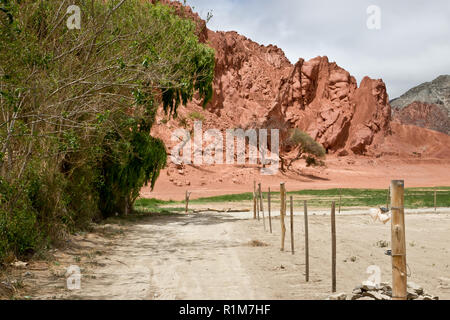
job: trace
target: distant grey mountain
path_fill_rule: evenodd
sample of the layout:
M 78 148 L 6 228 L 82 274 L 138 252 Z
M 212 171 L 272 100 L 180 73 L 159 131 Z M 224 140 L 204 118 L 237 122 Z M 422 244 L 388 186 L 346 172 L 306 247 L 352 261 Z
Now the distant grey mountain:
M 394 119 L 404 124 L 416 125 L 422 127 L 450 134 L 450 75 L 442 75 L 432 81 L 424 83 L 411 89 L 400 97 L 391 101 L 392 110 Z
M 411 89 L 404 94 L 398 98 L 394 99 L 390 102 L 391 106 L 395 109 L 402 109 L 408 106 L 414 102 L 421 102 L 429 104 L 433 104 L 439 106 L 445 110 L 450 117 L 450 75 L 442 75 L 432 81 L 424 83 L 418 86 Z

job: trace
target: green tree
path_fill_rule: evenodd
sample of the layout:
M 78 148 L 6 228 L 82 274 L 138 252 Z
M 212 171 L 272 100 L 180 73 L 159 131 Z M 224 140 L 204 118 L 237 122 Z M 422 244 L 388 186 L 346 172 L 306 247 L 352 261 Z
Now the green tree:
M 167 153 L 163 142 L 149 135 L 158 109 L 162 107 L 169 116 L 176 116 L 178 105 L 187 103 L 197 92 L 207 103 L 211 97 L 214 72 L 214 50 L 199 42 L 194 23 L 179 16 L 169 6 L 138 0 L 74 1 L 81 9 L 82 17 L 81 30 L 69 30 L 66 26 L 67 19 L 65 2 L 50 0 L 28 0 L 16 1 L 0 0 L 0 176 L 1 180 L 0 199 L 0 253 L 10 250 L 21 253 L 36 246 L 40 239 L 58 237 L 88 223 L 93 219 L 130 211 L 142 185 L 149 183 L 153 186 L 166 161 Z M 30 219 L 22 219 L 27 226 L 21 225 L 24 239 L 13 245 L 18 236 L 7 231 L 17 222 L 14 217 L 28 215 Z
M 297 155 L 289 162 L 289 168 L 292 164 L 292 163 L 300 159 L 305 159 L 307 166 L 318 166 L 324 164 L 322 160 L 326 155 L 326 151 L 324 147 L 305 132 L 296 128 L 290 130 L 288 141 L 289 146 L 298 150 Z

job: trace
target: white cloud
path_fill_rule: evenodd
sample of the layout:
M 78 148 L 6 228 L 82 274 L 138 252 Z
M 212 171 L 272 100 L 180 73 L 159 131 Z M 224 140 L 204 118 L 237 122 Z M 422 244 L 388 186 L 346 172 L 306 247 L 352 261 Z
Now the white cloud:
M 212 10 L 214 16 L 209 25 L 212 30 L 236 31 L 255 41 L 266 45 L 274 44 L 283 49 L 291 62 L 295 62 L 300 58 L 310 59 L 319 55 L 327 55 L 331 61 L 335 61 L 342 67 L 346 69 L 360 81 L 365 75 L 375 78 L 381 78 L 386 82 L 390 97 L 394 98 L 420 83 L 432 80 L 442 74 L 450 74 L 450 1 L 444 0 L 423 1 L 419 0 L 282 0 L 275 1 L 265 0 L 189 0 L 188 3 L 203 17 Z M 381 7 L 381 30 L 367 30 L 366 23 L 368 16 L 366 12 L 367 7 L 373 4 Z

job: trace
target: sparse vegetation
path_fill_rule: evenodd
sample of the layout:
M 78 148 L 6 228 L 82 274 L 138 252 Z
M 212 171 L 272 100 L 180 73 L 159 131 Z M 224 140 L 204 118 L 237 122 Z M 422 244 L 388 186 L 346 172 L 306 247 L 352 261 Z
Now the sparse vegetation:
M 308 205 L 312 208 L 326 208 L 330 207 L 332 201 L 338 202 L 341 193 L 342 198 L 341 205 L 348 208 L 355 207 L 375 207 L 385 205 L 387 190 L 377 189 L 329 189 L 327 190 L 311 190 L 291 191 L 286 194 L 294 196 L 294 204 L 297 206 L 303 206 L 303 200 L 308 200 Z M 434 188 L 409 188 L 405 190 L 405 208 L 432 208 L 434 205 Z M 221 203 L 232 202 L 243 202 L 252 200 L 252 193 L 243 193 L 194 199 L 189 200 L 191 204 Z M 163 207 L 174 206 L 183 202 L 171 201 L 164 201 L 153 199 L 139 199 L 136 203 L 137 209 L 148 208 L 157 212 Z M 437 203 L 439 207 L 450 207 L 450 187 L 439 187 L 437 193 Z M 279 204 L 279 192 L 272 192 L 272 204 Z M 267 192 L 263 192 L 264 199 L 267 199 Z
M 190 113 L 189 116 L 190 119 L 199 121 L 203 121 L 205 120 L 205 116 L 201 113 L 197 111 L 194 111 Z
M 288 138 L 285 144 L 289 150 L 297 150 L 296 156 L 291 159 L 287 165 L 288 168 L 290 168 L 294 162 L 304 158 L 307 166 L 324 166 L 325 164 L 323 160 L 326 155 L 326 151 L 324 147 L 305 132 L 304 132 L 299 129 L 295 128 L 290 130 Z M 286 158 L 281 157 L 282 169 L 285 167 Z
M 178 122 L 179 126 L 180 126 L 186 129 L 188 125 L 188 121 L 185 117 L 179 116 L 178 117 Z
M 168 207 L 170 205 L 174 205 L 178 202 L 172 201 L 165 201 L 154 199 L 146 199 L 142 198 L 137 200 L 135 204 L 135 211 L 139 213 L 145 214 L 150 213 L 155 214 L 153 213 L 164 214 L 179 213 L 184 212 L 184 208 Z
M 390 246 L 390 242 L 388 241 L 383 240 L 379 240 L 378 242 L 377 240 L 376 246 L 380 248 L 386 248 Z
M 268 244 L 259 240 L 251 240 L 249 243 L 250 246 L 253 247 L 267 247 L 268 245 Z

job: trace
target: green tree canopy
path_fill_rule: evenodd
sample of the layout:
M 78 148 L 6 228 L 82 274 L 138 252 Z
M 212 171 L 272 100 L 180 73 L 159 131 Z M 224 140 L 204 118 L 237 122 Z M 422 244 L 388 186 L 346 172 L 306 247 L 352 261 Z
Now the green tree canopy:
M 66 1 L 42 0 L 0 0 L 0 257 L 7 249 L 22 253 L 35 247 L 40 236 L 59 234 L 88 222 L 94 217 L 127 212 L 144 184 L 149 183 L 153 186 L 166 161 L 167 153 L 163 142 L 149 135 L 160 105 L 169 115 L 175 115 L 180 104 L 185 104 L 197 93 L 207 103 L 212 95 L 212 83 L 214 75 L 214 50 L 198 41 L 193 22 L 177 15 L 169 6 L 138 0 L 81 1 L 77 0 L 70 2 L 81 7 L 81 30 L 69 30 L 65 24 L 68 18 Z M 25 241 L 13 233 L 18 218 L 30 225 L 28 229 L 23 226 Z

